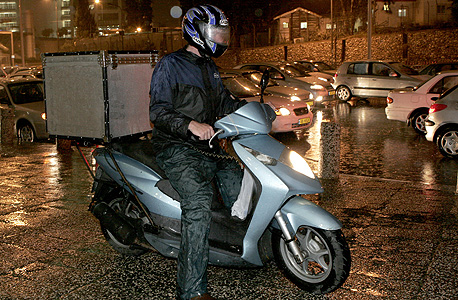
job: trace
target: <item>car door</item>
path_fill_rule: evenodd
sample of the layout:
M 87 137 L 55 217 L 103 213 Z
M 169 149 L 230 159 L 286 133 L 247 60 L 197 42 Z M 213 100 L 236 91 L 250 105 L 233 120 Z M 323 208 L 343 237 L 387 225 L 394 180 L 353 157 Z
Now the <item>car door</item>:
M 348 65 L 346 74 L 344 79 L 341 84 L 350 87 L 353 95 L 363 97 L 370 95 L 370 83 L 369 64 L 368 62 L 356 62 Z
M 402 82 L 401 75 L 397 71 L 386 64 L 379 62 L 372 62 L 371 65 L 371 78 L 369 83 L 370 91 L 370 95 L 376 97 L 384 97 L 388 96 L 389 91 L 397 88 L 401 88 L 405 87 L 405 83 Z

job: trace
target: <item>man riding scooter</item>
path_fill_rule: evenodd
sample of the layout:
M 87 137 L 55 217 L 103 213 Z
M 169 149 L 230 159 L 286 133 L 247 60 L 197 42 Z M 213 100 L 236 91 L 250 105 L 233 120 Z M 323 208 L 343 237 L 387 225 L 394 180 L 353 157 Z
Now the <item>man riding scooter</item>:
M 228 21 L 221 10 L 211 5 L 200 5 L 189 10 L 183 18 L 182 28 L 184 37 L 188 43 L 184 48 L 166 56 L 156 65 L 151 82 L 150 118 L 154 125 L 152 143 L 157 153 L 156 160 L 159 166 L 164 170 L 172 185 L 180 195 L 182 212 L 181 221 L 181 240 L 177 271 L 177 299 L 215 299 L 207 293 L 207 267 L 209 251 L 208 237 L 211 218 L 211 203 L 214 191 L 211 182 L 215 177 L 225 205 L 230 208 L 235 201 L 240 190 L 242 175 L 241 167 L 234 161 L 222 158 L 224 152 L 219 147 L 209 148 L 208 141 L 214 134 L 213 124 L 218 118 L 230 113 L 246 103 L 234 100 L 224 89 L 216 65 L 210 57 L 220 57 L 226 50 L 229 44 L 230 30 Z

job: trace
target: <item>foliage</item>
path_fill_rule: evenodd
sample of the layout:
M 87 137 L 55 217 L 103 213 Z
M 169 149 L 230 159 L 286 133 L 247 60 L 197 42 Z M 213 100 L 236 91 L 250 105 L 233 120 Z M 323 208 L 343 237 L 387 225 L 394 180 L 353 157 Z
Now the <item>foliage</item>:
M 138 27 L 142 28 L 142 31 L 148 31 L 151 29 L 152 15 L 152 0 L 130 0 L 126 2 L 127 24 L 127 28 L 126 28 L 128 32 L 134 32 Z
M 76 8 L 75 20 L 76 34 L 78 38 L 89 37 L 97 31 L 96 24 L 94 18 L 90 12 L 88 0 L 78 0 Z
M 458 26 L 458 0 L 453 0 L 451 10 L 452 17 L 452 21 L 455 26 Z
M 43 29 L 42 32 L 41 31 L 43 37 L 50 37 L 51 35 L 54 31 L 54 30 L 50 28 L 45 28 L 47 29 Z

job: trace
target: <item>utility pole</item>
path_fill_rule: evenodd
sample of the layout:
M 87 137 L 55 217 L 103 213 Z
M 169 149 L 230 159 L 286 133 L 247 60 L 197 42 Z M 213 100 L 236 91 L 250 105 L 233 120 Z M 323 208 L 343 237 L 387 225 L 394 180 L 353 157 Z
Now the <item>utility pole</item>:
M 22 66 L 25 67 L 25 53 L 24 44 L 23 29 L 23 25 L 22 6 L 22 0 L 18 0 L 19 18 L 20 36 L 21 50 L 22 62 Z
M 367 58 L 370 59 L 371 59 L 371 44 L 372 26 L 372 6 L 371 4 L 372 0 L 368 0 L 368 6 L 367 11 L 368 9 L 367 16 L 368 20 L 367 25 L 367 42 L 368 44 L 367 49 L 368 47 Z

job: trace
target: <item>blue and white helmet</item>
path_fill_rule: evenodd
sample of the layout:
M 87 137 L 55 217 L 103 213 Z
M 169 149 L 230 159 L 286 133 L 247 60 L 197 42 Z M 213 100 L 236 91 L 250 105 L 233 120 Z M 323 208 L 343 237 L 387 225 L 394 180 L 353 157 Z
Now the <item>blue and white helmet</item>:
M 189 9 L 183 19 L 182 26 L 183 35 L 187 42 L 198 49 L 200 53 L 213 57 L 220 57 L 228 49 L 230 38 L 230 29 L 228 21 L 223 12 L 217 7 L 210 5 L 200 5 L 193 8 Z

